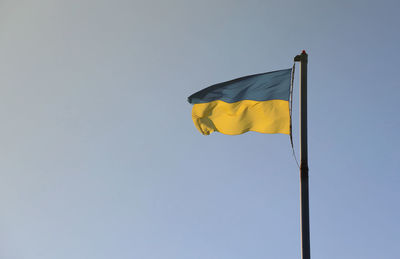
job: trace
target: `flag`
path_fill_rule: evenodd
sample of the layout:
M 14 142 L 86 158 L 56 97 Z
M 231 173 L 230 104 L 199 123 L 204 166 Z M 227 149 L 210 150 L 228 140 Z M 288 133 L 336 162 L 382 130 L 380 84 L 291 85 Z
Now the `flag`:
M 210 86 L 188 97 L 188 102 L 193 104 L 192 113 L 192 118 L 195 125 L 200 132 L 204 135 L 208 135 L 213 132 L 219 132 L 223 134 L 236 135 L 251 131 L 263 133 L 275 133 L 290 134 L 290 115 L 289 102 L 292 73 L 292 69 L 285 69 L 276 71 L 246 76 Z

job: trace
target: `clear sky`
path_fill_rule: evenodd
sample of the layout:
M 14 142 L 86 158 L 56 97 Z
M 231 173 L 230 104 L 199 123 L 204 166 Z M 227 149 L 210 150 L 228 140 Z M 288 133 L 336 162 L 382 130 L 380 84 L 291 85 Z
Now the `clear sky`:
M 337 259 L 395 259 L 399 258 L 400 230 L 399 72 L 400 20 L 399 16 L 400 2 L 396 0 L 327 1 L 249 0 L 245 1 L 211 0 L 198 1 L 58 0 L 1 0 L 0 8 L 0 259 L 107 259 L 111 258 L 158 259 L 229 259 L 300 258 L 299 175 L 287 135 L 270 135 L 251 132 L 238 136 L 228 136 L 217 133 L 204 137 L 196 130 L 191 119 L 191 105 L 185 100 L 189 95 L 209 85 L 245 75 L 292 67 L 294 56 L 304 49 L 309 53 L 309 137 L 311 258 Z M 298 72 L 295 83 L 294 124 L 296 151 L 298 147 Z

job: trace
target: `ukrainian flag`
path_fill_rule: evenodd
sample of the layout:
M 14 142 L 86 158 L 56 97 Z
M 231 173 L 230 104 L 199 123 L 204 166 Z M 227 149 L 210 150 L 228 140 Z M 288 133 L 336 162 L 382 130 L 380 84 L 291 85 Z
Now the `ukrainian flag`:
M 230 135 L 236 135 L 251 131 L 263 133 L 275 133 L 290 134 L 291 126 L 289 102 L 292 74 L 292 69 L 286 69 L 265 73 L 246 76 L 229 81 L 213 85 L 198 92 L 188 97 L 188 102 L 193 104 L 192 115 L 193 122 L 199 131 L 204 135 L 208 135 L 213 132 L 218 132 Z

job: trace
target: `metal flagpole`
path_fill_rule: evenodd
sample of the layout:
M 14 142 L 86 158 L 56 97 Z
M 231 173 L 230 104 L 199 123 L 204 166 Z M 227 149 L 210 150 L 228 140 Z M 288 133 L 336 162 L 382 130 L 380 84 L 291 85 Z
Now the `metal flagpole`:
M 300 192 L 301 236 L 301 251 L 302 259 L 310 259 L 310 238 L 309 215 L 309 185 L 308 174 L 309 170 L 308 165 L 308 157 L 307 124 L 307 72 L 308 54 L 303 50 L 301 54 L 296 56 L 294 59 L 295 62 L 300 62 Z

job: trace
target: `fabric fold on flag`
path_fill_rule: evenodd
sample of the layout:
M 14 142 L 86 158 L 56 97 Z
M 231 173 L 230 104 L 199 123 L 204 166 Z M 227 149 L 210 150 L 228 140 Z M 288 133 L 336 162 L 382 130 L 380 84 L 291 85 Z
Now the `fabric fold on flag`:
M 247 76 L 210 86 L 188 97 L 188 102 L 193 104 L 192 115 L 193 122 L 198 130 L 204 135 L 208 135 L 213 132 L 219 132 L 223 134 L 236 135 L 251 131 L 263 133 L 275 133 L 290 134 L 290 121 L 289 103 L 291 80 L 292 68 L 270 72 Z

